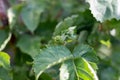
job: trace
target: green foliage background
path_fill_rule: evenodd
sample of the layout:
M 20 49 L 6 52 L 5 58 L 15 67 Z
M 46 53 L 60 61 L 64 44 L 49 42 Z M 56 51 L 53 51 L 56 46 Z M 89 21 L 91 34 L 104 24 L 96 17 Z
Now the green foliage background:
M 120 80 L 120 59 L 119 61 L 120 55 L 120 27 L 119 15 L 115 12 L 119 9 L 119 5 L 118 0 L 95 0 L 94 5 L 92 0 L 85 0 L 87 1 L 81 0 L 25 0 L 18 3 L 16 0 L 10 0 L 9 2 L 11 5 L 7 12 L 9 22 L 9 26 L 3 29 L 0 29 L 0 80 L 99 80 Z

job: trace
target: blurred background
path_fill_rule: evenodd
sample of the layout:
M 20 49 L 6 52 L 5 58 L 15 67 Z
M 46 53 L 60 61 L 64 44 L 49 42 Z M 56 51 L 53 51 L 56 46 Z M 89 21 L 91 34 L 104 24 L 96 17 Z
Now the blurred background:
M 99 22 L 94 18 L 89 9 L 89 4 L 84 1 L 86 0 L 0 0 L 0 51 L 3 51 L 8 53 L 11 57 L 11 65 L 13 68 L 12 72 L 14 72 L 13 76 L 13 80 L 34 80 L 34 74 L 32 70 L 31 69 L 32 60 L 31 56 L 33 56 L 38 53 L 38 52 L 40 48 L 44 48 L 46 44 L 52 43 L 50 40 L 52 39 L 53 33 L 57 24 L 61 21 L 67 17 L 73 16 L 74 15 L 78 15 L 78 17 L 74 23 L 75 27 L 76 25 L 77 27 L 75 31 L 75 35 L 76 35 L 84 41 L 80 41 L 80 43 L 86 43 L 92 46 L 95 50 L 99 59 L 98 63 L 97 61 L 98 67 L 98 74 L 99 80 L 120 80 L 120 28 L 120 22 L 115 19 L 113 19 L 109 21 L 105 21 L 102 23 Z M 52 70 L 52 75 L 54 72 L 55 79 L 50 79 L 53 80 L 57 80 L 56 75 L 59 73 L 52 68 L 53 69 L 46 71 L 50 74 Z M 46 74 L 42 74 L 44 75 L 40 77 L 40 80 L 44 80 L 43 77 L 47 75 Z M 49 77 L 48 74 L 47 77 Z M 85 33 L 83 32 L 86 31 Z

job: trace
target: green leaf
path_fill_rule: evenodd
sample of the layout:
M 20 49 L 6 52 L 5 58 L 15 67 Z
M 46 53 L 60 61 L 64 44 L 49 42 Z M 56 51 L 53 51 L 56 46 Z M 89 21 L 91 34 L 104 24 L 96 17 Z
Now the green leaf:
M 40 50 L 40 39 L 41 38 L 32 36 L 26 35 L 23 36 L 19 38 L 21 39 L 18 40 L 17 47 L 19 47 L 21 51 L 28 54 L 32 57 L 36 56 L 39 52 Z
M 10 29 L 12 29 L 15 25 L 17 21 L 18 17 L 18 15 L 19 15 L 22 8 L 23 8 L 24 4 L 17 4 L 19 5 L 15 5 L 8 9 L 8 17 Z
M 0 80 L 12 80 L 11 75 L 9 71 L 1 67 L 0 68 Z
M 80 45 L 79 45 L 74 48 L 73 53 L 75 57 L 79 57 L 85 54 L 90 51 L 91 53 L 92 49 L 90 46 L 86 45 L 82 45 L 84 44 Z
M 63 63 L 60 69 L 60 80 L 81 80 L 79 79 L 88 80 L 98 80 L 96 73 L 88 62 L 89 61 L 87 61 L 83 58 L 78 58 L 74 60 L 65 61 L 67 62 Z
M 40 14 L 44 11 L 42 10 L 44 9 L 39 6 L 35 5 L 31 3 L 29 3 L 23 8 L 22 13 L 22 18 L 24 23 L 28 29 L 32 32 L 37 28 L 39 22 L 40 16 Z
M 9 70 L 10 68 L 10 57 L 7 53 L 1 52 L 0 53 L 0 66 L 1 66 L 6 69 Z
M 36 79 L 38 79 L 41 74 L 47 69 L 53 66 L 66 60 L 74 56 L 71 55 L 71 53 L 66 47 L 62 46 L 52 46 L 54 47 L 49 47 L 41 51 L 40 54 L 37 55 L 34 59 L 34 63 L 33 67 L 36 74 Z
M 74 59 L 75 57 L 75 61 L 76 62 L 72 61 L 73 62 L 71 65 L 71 62 L 66 64 L 69 64 L 62 67 L 65 68 L 61 70 L 64 72 L 62 73 L 61 74 L 61 80 L 66 80 L 71 76 L 70 80 L 74 79 L 72 80 L 74 80 L 76 76 L 78 77 L 78 72 L 74 71 L 71 71 L 72 73 L 70 75 L 67 73 L 63 76 L 62 74 L 65 72 L 70 72 L 66 70 L 68 67 L 66 66 L 72 66 L 70 67 L 69 68 L 71 70 L 73 70 L 75 65 L 81 66 L 83 67 L 80 69 L 84 69 L 84 68 L 88 70 L 89 71 L 85 72 L 81 70 L 83 74 L 85 74 L 82 76 L 86 76 L 87 79 L 88 77 L 88 79 L 89 80 L 91 80 L 95 77 L 96 79 L 94 80 L 97 80 L 95 73 L 92 72 L 93 70 L 91 66 L 84 58 L 80 59 L 82 57 L 84 57 L 89 60 L 90 57 L 91 58 L 91 56 L 85 53 L 87 53 L 93 51 L 93 49 L 87 45 L 80 45 L 76 47 L 73 52 L 75 54 L 72 55 L 71 53 L 66 47 L 62 46 L 53 46 L 48 47 L 40 52 L 40 54 L 38 54 L 38 55 L 34 57 L 34 65 L 33 67 L 35 72 L 37 76 L 36 79 L 38 79 L 41 74 L 47 69 L 55 65 L 57 65 L 57 64 L 70 59 Z M 91 63 L 94 69 L 96 70 L 96 66 L 94 62 L 94 64 L 92 63 Z M 79 61 L 81 62 L 82 61 L 83 63 L 78 65 L 78 60 Z M 79 72 L 80 76 L 81 74 L 81 72 Z M 93 57 L 95 56 L 93 55 L 92 55 Z M 90 60 L 90 62 L 91 61 L 93 60 Z M 91 72 L 93 73 L 88 73 Z M 75 73 L 76 75 L 74 75 Z M 89 79 L 89 78 L 90 78 L 92 79 Z M 74 55 L 74 58 L 73 56 Z M 96 57 L 95 58 L 96 60 Z M 88 67 L 85 67 L 86 66 Z
M 79 57 L 83 57 L 89 61 L 94 62 L 98 62 L 98 59 L 95 52 L 93 48 L 88 45 L 81 44 L 77 46 L 76 46 L 73 51 L 74 58 L 75 56 L 76 58 Z
M 45 80 L 53 80 L 48 74 L 44 73 L 42 75 L 41 73 L 40 79 Z
M 4 49 L 11 38 L 11 35 L 13 35 L 9 32 L 4 30 L 0 30 L 0 51 L 2 51 Z
M 116 18 L 118 21 L 120 18 L 120 8 L 119 10 L 120 5 L 120 1 L 118 0 L 86 0 L 90 5 L 90 9 L 93 15 L 97 20 L 98 21 L 102 22 L 106 20 L 111 20 L 109 19 Z

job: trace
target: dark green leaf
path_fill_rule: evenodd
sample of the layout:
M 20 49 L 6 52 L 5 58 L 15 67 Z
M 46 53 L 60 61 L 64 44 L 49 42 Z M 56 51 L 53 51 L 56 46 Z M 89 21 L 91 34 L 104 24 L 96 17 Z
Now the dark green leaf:
M 52 46 L 54 47 L 49 47 L 41 51 L 40 54 L 37 55 L 34 59 L 34 66 L 33 67 L 36 74 L 36 78 L 38 79 L 41 74 L 42 73 L 47 69 L 55 65 L 68 59 L 72 57 L 73 57 L 70 52 L 66 47 L 62 46 Z
M 96 62 L 98 62 L 98 60 L 94 50 L 93 49 L 93 48 L 88 45 L 81 44 L 77 46 L 76 46 L 73 51 L 73 55 L 76 57 L 83 57 L 89 61 Z
M 29 3 L 23 8 L 22 13 L 22 18 L 27 28 L 32 32 L 37 28 L 39 22 L 40 16 L 40 14 L 44 11 L 42 10 L 44 9 L 39 6 Z
M 44 73 L 42 73 L 40 77 L 40 79 L 45 80 L 53 80 L 48 74 Z
M 40 38 L 38 37 L 36 37 L 25 35 L 21 37 L 20 38 L 17 44 L 17 45 L 20 49 L 21 51 L 28 54 L 32 57 L 33 57 L 39 53 L 40 49 Z

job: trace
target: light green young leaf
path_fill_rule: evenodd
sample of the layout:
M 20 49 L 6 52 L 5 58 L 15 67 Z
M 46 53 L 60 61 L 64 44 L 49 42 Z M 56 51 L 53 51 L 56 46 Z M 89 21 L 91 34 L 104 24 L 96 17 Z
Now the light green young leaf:
M 38 80 L 39 76 L 47 69 L 55 65 L 64 61 L 73 57 L 71 53 L 66 47 L 62 46 L 52 46 L 54 47 L 49 47 L 41 51 L 40 54 L 37 55 L 34 59 L 34 63 L 33 67 L 36 74 L 36 79 Z
M 60 80 L 81 80 L 79 79 L 88 80 L 98 80 L 98 78 L 96 74 L 96 73 L 88 62 L 89 61 L 87 61 L 83 58 L 79 57 L 81 58 L 78 58 L 74 60 L 67 61 L 64 63 L 62 65 L 60 69 Z
M 0 53 L 0 66 L 1 66 L 6 69 L 9 70 L 10 68 L 10 57 L 7 53 L 1 52 Z
M 96 74 L 96 73 L 92 67 L 88 62 L 88 61 L 83 58 L 79 58 L 74 60 L 75 64 L 77 70 L 78 76 L 84 80 L 98 80 L 98 78 Z
M 88 61 L 90 65 L 91 65 L 94 70 L 98 70 L 98 67 L 96 63 Z
M 64 43 L 66 42 L 70 42 L 76 39 L 77 37 L 75 34 L 75 32 L 76 26 L 72 26 L 74 27 L 70 27 L 62 32 L 60 32 L 62 33 L 52 38 L 57 42 Z
M 32 57 L 36 56 L 39 52 L 40 50 L 40 38 L 26 35 L 23 36 L 19 38 L 21 39 L 18 40 L 17 47 L 19 47 L 22 52 L 26 53 Z
M 76 39 L 76 37 L 77 37 L 75 33 L 76 27 L 74 24 L 76 20 L 78 17 L 78 15 L 73 15 L 73 16 L 65 18 L 64 20 L 59 23 L 58 24 L 55 29 L 53 36 L 53 41 L 54 39 L 55 43 L 65 43 L 70 42 Z
M 0 51 L 2 51 L 4 49 L 11 38 L 12 34 L 9 32 L 4 30 L 0 30 Z
M 56 35 L 60 35 L 62 31 L 63 31 L 69 28 L 70 27 L 74 26 L 75 19 L 79 16 L 76 15 L 74 15 L 65 19 L 63 20 L 65 21 L 62 21 L 57 25 L 55 29 L 54 36 Z
M 106 20 L 111 20 L 109 19 L 116 18 L 118 21 L 120 18 L 120 1 L 118 0 L 86 0 L 90 5 L 90 9 L 93 15 L 97 20 L 98 21 L 102 22 Z

